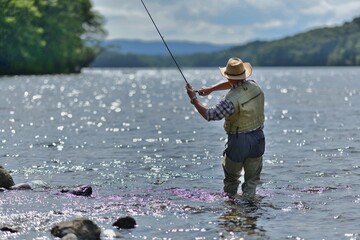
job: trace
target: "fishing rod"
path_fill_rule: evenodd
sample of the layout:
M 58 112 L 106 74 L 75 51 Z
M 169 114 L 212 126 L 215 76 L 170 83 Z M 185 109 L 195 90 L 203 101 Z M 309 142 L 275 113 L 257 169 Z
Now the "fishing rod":
M 188 81 L 186 79 L 177 62 L 175 58 L 169 48 L 163 37 L 154 21 L 143 0 L 141 0 L 142 3 L 150 18 L 157 31 L 161 38 L 168 51 L 177 67 L 182 76 L 185 81 L 187 85 L 190 85 Z

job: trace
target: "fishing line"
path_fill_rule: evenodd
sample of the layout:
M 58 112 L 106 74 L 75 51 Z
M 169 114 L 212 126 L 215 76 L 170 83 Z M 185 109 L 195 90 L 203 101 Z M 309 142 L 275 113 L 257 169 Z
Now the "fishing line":
M 157 31 L 161 38 L 168 51 L 177 67 L 182 76 L 185 81 L 187 85 L 190 85 L 186 79 L 177 62 L 175 58 L 169 48 L 163 37 L 154 21 L 143 0 L 141 0 L 142 3 L 150 18 Z

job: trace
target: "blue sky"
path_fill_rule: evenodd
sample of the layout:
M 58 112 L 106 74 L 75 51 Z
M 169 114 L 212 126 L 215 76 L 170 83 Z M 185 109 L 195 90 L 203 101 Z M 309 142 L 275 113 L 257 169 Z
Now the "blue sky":
M 360 0 L 355 0 L 143 0 L 162 34 L 166 40 L 182 40 L 200 42 L 207 42 L 219 44 L 240 44 L 255 40 L 271 40 L 293 35 L 314 28 L 328 26 L 336 26 L 360 16 Z M 95 10 L 105 17 L 106 21 L 105 27 L 108 32 L 108 40 L 117 38 L 126 39 L 161 40 L 143 6 L 140 0 L 91 0 Z

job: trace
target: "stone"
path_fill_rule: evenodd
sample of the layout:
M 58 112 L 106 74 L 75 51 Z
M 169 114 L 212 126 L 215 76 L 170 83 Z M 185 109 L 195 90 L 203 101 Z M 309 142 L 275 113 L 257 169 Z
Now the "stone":
M 113 223 L 113 226 L 124 229 L 128 229 L 135 228 L 136 224 L 136 223 L 135 219 L 129 216 L 125 217 L 119 218 Z
M 0 188 L 10 189 L 14 184 L 15 186 L 15 184 L 12 177 L 9 172 L 0 165 Z
M 68 234 L 61 238 L 63 240 L 79 240 L 79 239 L 75 234 L 71 233 Z
M 10 190 L 30 190 L 32 189 L 30 185 L 31 184 L 25 183 L 18 183 L 20 184 L 16 184 L 10 187 Z
M 2 227 L 1 226 L 0 231 L 13 233 L 17 233 L 18 231 L 12 228 L 8 227 L 4 226 L 6 227 Z
M 101 229 L 92 221 L 88 219 L 84 218 L 79 218 L 71 220 L 62 222 L 57 224 L 51 229 L 51 233 L 53 236 L 65 239 L 69 239 L 90 240 L 100 240 Z
M 89 185 L 83 185 L 73 189 L 63 189 L 62 188 L 61 193 L 69 193 L 78 196 L 91 196 L 92 192 L 92 187 Z
M 106 239 L 122 238 L 122 236 L 118 230 L 115 230 L 115 231 L 112 229 L 105 229 L 102 234 L 104 235 L 102 236 Z

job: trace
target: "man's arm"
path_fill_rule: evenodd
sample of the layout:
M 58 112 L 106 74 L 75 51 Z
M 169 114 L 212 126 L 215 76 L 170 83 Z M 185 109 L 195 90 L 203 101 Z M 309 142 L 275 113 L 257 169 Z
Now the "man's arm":
M 210 94 L 211 92 L 215 91 L 226 90 L 231 88 L 231 85 L 229 81 L 222 81 L 224 82 L 220 82 L 212 86 L 208 87 L 204 87 L 202 88 L 198 91 L 201 96 L 206 96 Z
M 202 117 L 206 120 L 208 120 L 207 117 L 207 113 L 206 115 L 207 109 L 207 108 L 202 104 L 198 98 L 195 98 L 192 102 L 194 103 L 192 103 Z

